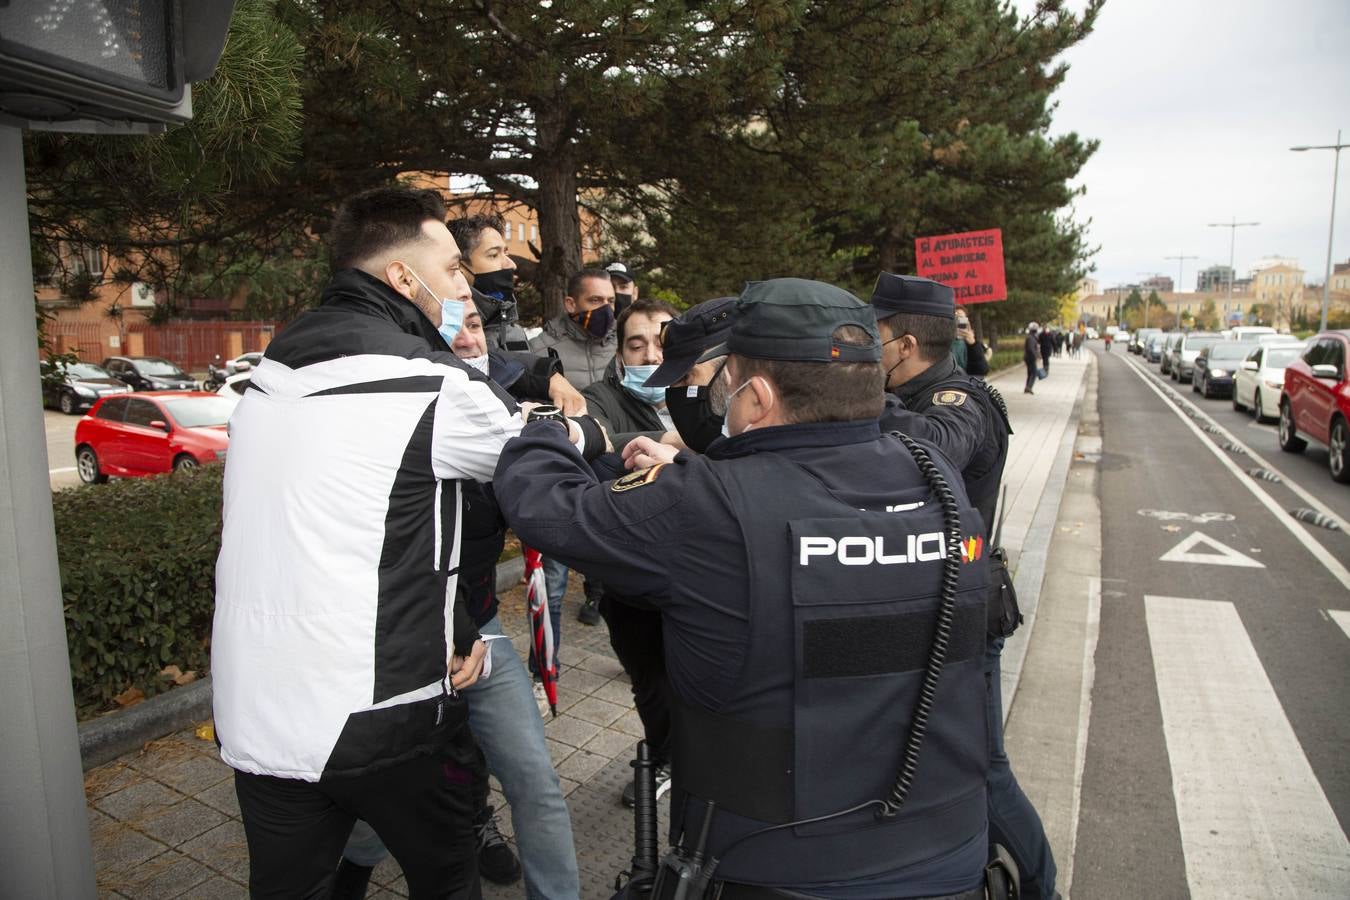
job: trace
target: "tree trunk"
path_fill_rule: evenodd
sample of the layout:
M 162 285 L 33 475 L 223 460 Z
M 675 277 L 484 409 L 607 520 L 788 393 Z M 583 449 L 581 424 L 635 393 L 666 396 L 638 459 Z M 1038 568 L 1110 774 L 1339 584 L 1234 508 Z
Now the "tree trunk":
M 538 186 L 538 215 L 541 258 L 537 278 L 546 319 L 561 315 L 568 278 L 581 268 L 581 229 L 578 205 L 576 170 L 566 129 L 566 112 L 562 103 L 545 103 L 536 107 L 538 146 L 535 175 Z

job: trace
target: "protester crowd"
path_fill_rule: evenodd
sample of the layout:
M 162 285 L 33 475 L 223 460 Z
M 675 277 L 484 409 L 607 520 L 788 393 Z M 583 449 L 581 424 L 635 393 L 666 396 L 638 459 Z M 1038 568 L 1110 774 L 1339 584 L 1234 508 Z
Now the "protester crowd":
M 637 272 L 621 261 L 574 273 L 561 312 L 531 341 L 515 319 L 514 270 L 498 220 L 486 215 L 450 220 L 435 192 L 386 187 L 348 198 L 329 231 L 334 273 L 318 304 L 272 342 L 232 420 L 212 651 L 217 739 L 234 776 L 250 854 L 250 890 L 255 897 L 363 897 L 372 868 L 389 853 L 401 864 L 411 897 L 479 897 L 480 879 L 523 884 L 529 898 L 578 898 L 581 888 L 567 805 L 545 743 L 539 693 L 546 677 L 567 680 L 568 629 L 560 611 L 569 576 L 584 580 L 581 623 L 603 626 L 628 677 L 656 769 L 656 794 L 671 793 L 671 846 L 654 896 L 671 896 L 682 865 L 689 897 L 978 898 L 993 896 L 1055 897 L 1055 864 L 1038 815 L 1019 787 L 1003 748 L 999 669 L 1002 644 L 1021 620 L 998 538 L 998 491 L 1011 430 L 1002 397 L 984 379 L 989 361 L 949 288 L 922 278 L 883 272 L 868 302 L 824 283 L 780 277 L 680 310 L 640 294 Z M 551 638 L 523 661 L 502 630 L 494 572 L 509 529 L 543 556 L 548 611 L 535 626 Z M 1026 330 L 1027 393 L 1055 355 L 1077 352 L 1081 338 L 1032 326 Z M 509 804 L 519 858 L 500 833 L 487 786 L 490 772 Z M 634 872 L 628 897 L 652 889 Z M 636 803 L 634 784 L 614 802 Z

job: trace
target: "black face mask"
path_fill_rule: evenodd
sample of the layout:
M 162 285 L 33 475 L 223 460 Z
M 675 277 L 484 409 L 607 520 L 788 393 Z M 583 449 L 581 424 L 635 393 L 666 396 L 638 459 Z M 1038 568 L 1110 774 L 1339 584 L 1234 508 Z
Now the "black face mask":
M 502 269 L 474 275 L 473 287 L 484 294 L 499 300 L 511 298 L 514 291 L 514 269 Z
M 685 387 L 666 388 L 666 408 L 681 438 L 690 449 L 702 454 L 714 440 L 722 436 L 723 417 L 712 412 L 709 386 Z
M 615 308 L 616 316 L 620 315 L 633 303 L 633 296 L 628 293 L 620 293 L 616 292 L 615 297 Z

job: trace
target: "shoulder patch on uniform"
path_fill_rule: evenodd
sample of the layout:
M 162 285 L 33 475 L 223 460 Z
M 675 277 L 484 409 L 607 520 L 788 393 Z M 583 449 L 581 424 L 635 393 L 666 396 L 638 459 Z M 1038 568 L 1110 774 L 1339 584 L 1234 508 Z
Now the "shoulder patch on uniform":
M 617 493 L 623 492 L 638 488 L 654 482 L 665 465 L 664 462 L 648 468 L 636 470 L 620 477 L 612 483 L 611 490 Z
M 966 392 L 955 390 L 942 390 L 937 392 L 933 395 L 932 404 L 937 405 L 962 406 L 966 401 L 968 396 Z

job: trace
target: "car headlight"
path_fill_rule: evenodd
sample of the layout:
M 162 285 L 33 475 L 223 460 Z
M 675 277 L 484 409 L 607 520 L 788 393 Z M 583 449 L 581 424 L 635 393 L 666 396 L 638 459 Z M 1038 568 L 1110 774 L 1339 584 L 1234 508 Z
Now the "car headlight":
M 1282 388 L 1282 380 L 1265 380 L 1264 383 L 1266 386 L 1275 390 L 1278 390 Z
M 80 385 L 74 387 L 74 392 L 83 397 L 90 398 L 98 396 L 96 390 Z
M 1226 370 L 1220 369 L 1211 369 L 1209 373 L 1209 377 L 1226 377 L 1228 374 Z

